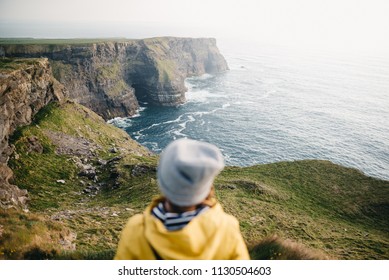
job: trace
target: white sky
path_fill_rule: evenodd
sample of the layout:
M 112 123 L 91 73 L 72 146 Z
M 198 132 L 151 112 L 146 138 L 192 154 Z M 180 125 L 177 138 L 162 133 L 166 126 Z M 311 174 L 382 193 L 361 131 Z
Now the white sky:
M 0 0 L 0 20 L 7 21 L 44 21 L 52 23 L 73 23 L 77 22 L 106 24 L 129 25 L 136 23 L 146 23 L 157 30 L 155 36 L 174 35 L 171 27 L 180 28 L 181 34 L 176 35 L 199 36 L 232 37 L 255 40 L 268 43 L 298 45 L 320 46 L 325 48 L 356 49 L 376 51 L 389 50 L 389 0 L 237 0 L 97 0 Z M 44 29 L 40 31 L 41 37 L 45 37 Z M 9 36 L 9 32 L 0 32 Z M 20 36 L 17 32 L 14 36 Z M 115 36 L 121 36 L 115 32 Z M 123 38 L 129 35 L 123 34 Z

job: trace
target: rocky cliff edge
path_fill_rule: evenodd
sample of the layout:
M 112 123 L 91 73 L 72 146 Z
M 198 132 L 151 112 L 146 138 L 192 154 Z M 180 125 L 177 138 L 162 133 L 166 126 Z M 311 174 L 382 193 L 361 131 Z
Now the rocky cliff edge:
M 97 42 L 92 43 L 74 40 L 58 42 L 54 40 L 40 44 L 39 40 L 30 40 L 25 44 L 12 44 L 12 41 L 0 44 L 0 55 L 8 57 L 49 57 L 53 70 L 54 77 L 64 85 L 69 91 L 69 97 L 96 112 L 105 119 L 130 116 L 136 113 L 139 107 L 138 101 L 161 106 L 175 106 L 185 102 L 185 89 L 184 81 L 186 77 L 208 73 L 218 73 L 228 70 L 228 65 L 216 46 L 216 40 L 212 38 L 184 38 L 163 37 L 140 40 L 128 40 Z
M 15 206 L 25 208 L 27 199 L 27 191 L 21 190 L 16 186 L 9 183 L 13 175 L 12 171 L 7 165 L 10 155 L 14 152 L 14 147 L 9 144 L 9 138 L 15 132 L 16 128 L 25 125 L 30 124 L 34 115 L 51 101 L 62 101 L 67 93 L 64 87 L 53 78 L 49 62 L 47 58 L 39 59 L 0 59 L 0 206 L 6 208 Z

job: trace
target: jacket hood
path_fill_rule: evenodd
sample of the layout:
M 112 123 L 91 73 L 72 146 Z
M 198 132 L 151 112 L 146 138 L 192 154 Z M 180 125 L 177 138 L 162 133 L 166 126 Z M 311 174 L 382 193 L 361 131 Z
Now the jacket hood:
M 222 247 L 228 246 L 225 232 L 231 230 L 231 223 L 235 227 L 239 228 L 237 221 L 233 217 L 226 214 L 219 203 L 215 202 L 214 206 L 209 209 L 205 212 L 196 217 L 182 229 L 175 231 L 168 231 L 165 227 L 163 223 L 151 214 L 152 208 L 156 206 L 159 201 L 154 201 L 146 210 L 144 214 L 145 237 L 148 242 L 161 257 L 163 259 L 209 259 Z

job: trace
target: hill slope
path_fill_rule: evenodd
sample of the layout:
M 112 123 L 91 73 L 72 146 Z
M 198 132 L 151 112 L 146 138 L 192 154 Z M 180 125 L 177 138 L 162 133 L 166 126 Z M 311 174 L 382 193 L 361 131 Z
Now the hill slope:
M 156 176 L 157 157 L 135 142 L 123 131 L 105 123 L 102 118 L 83 106 L 70 102 L 60 105 L 53 103 L 41 110 L 31 125 L 18 129 L 10 141 L 15 145 L 15 152 L 9 163 L 15 174 L 15 184 L 28 190 L 30 198 L 29 213 L 0 210 L 0 258 L 10 259 L 27 258 L 52 258 L 101 259 L 113 257 L 120 232 L 126 220 L 135 213 L 141 212 L 151 199 L 158 195 Z M 216 194 L 226 211 L 234 215 L 239 219 L 244 237 L 251 249 L 253 258 L 262 258 L 255 246 L 268 236 L 276 234 L 283 239 L 291 239 L 307 247 L 319 250 L 331 258 L 348 259 L 389 259 L 388 209 L 389 201 L 389 182 L 368 177 L 356 170 L 339 166 L 326 161 L 307 161 L 283 162 L 243 168 L 227 167 L 218 177 L 215 183 Z

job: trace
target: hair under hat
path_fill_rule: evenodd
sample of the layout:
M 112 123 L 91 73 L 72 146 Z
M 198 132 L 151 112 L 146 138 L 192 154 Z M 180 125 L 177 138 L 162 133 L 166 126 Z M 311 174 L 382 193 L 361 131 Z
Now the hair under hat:
M 211 144 L 194 140 L 186 139 L 179 139 L 169 144 L 162 153 L 160 157 L 157 174 L 159 186 L 162 193 L 174 204 L 180 206 L 190 206 L 200 204 L 208 195 L 215 178 L 224 167 L 224 159 L 219 149 L 215 146 Z

